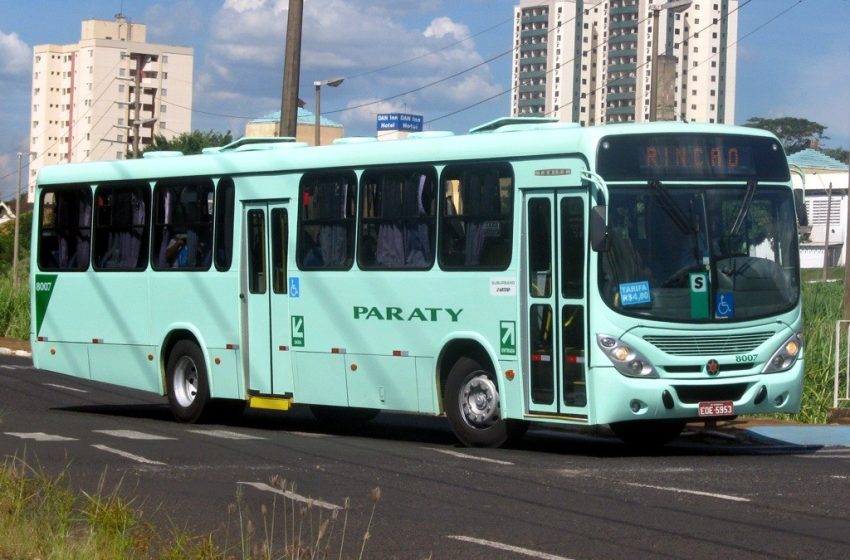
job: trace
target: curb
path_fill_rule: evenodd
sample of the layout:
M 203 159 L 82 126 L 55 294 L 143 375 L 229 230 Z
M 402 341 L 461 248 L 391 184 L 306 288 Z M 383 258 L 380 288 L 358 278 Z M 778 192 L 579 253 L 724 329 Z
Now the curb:
M 0 348 L 0 355 L 8 355 L 20 357 L 25 357 L 30 358 L 32 357 L 31 352 L 20 350 L 13 350 L 6 348 Z

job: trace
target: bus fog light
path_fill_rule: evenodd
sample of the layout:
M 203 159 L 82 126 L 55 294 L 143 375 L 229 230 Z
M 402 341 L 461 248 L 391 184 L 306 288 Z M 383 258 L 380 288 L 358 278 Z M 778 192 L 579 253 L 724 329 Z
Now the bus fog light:
M 631 412 L 638 413 L 642 407 L 642 402 L 636 399 L 633 399 L 630 403 Z

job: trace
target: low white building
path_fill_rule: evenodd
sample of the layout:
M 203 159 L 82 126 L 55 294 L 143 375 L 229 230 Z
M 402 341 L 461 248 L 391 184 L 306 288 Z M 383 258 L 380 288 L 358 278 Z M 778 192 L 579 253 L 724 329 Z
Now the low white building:
M 847 228 L 849 166 L 814 149 L 807 149 L 788 156 L 789 164 L 803 172 L 804 178 L 792 172 L 792 180 L 795 187 L 805 189 L 806 205 L 810 234 L 801 238 L 800 249 L 801 268 L 819 268 L 823 266 L 826 253 L 828 266 L 843 266 L 846 258 L 846 249 L 845 244 Z

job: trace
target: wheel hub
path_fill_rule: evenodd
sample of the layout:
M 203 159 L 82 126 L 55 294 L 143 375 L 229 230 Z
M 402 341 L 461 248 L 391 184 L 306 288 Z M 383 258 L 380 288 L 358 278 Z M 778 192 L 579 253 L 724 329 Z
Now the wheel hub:
M 179 405 L 185 408 L 191 406 L 194 401 L 198 391 L 198 374 L 196 365 L 192 359 L 187 356 L 182 356 L 178 362 L 175 368 L 173 387 L 174 395 Z
M 500 413 L 499 396 L 497 388 L 491 379 L 482 373 L 469 378 L 463 387 L 461 397 L 462 416 L 469 425 L 478 428 L 484 428 L 492 425 L 499 420 Z

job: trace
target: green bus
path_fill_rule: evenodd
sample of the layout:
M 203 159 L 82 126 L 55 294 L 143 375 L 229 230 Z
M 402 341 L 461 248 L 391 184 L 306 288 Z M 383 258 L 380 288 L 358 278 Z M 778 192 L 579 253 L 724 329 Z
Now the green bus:
M 786 157 L 776 138 L 760 130 L 720 125 L 657 123 L 585 127 L 543 119 L 507 118 L 484 124 L 461 136 L 439 131 L 413 133 L 405 140 L 341 139 L 330 146 L 310 147 L 290 139 L 246 138 L 199 155 L 148 152 L 143 159 L 45 167 L 38 176 L 32 244 L 32 349 L 37 368 L 166 395 L 175 418 L 190 423 L 236 405 L 281 410 L 305 403 L 319 418 L 365 422 L 384 410 L 446 416 L 456 437 L 467 446 L 498 446 L 521 437 L 530 422 L 583 426 L 607 423 L 625 442 L 662 443 L 677 437 L 687 422 L 799 410 L 803 375 L 797 214 Z

